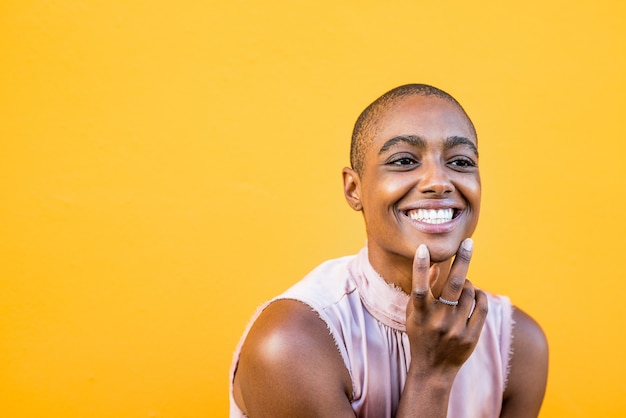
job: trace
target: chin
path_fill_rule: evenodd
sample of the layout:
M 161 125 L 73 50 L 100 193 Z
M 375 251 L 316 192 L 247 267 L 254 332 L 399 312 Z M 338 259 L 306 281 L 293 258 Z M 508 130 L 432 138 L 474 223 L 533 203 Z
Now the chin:
M 444 249 L 439 250 L 437 249 L 429 249 L 430 255 L 430 259 L 431 263 L 439 263 L 447 261 L 453 258 L 456 254 L 456 249 L 452 251 L 448 249 L 444 250 Z
M 453 258 L 456 254 L 460 246 L 461 242 L 456 242 L 451 243 L 450 242 L 444 243 L 434 243 L 424 242 L 429 250 L 430 258 L 431 263 L 439 263 L 447 261 Z

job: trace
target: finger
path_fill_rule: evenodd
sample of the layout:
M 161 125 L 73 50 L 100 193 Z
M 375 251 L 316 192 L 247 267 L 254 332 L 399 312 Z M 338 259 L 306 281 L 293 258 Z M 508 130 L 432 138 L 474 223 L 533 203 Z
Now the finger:
M 441 296 L 443 299 L 451 302 L 458 301 L 463 290 L 466 279 L 473 250 L 473 240 L 470 238 L 466 238 L 461 244 L 453 262 L 447 281 L 443 288 Z
M 478 339 L 488 314 L 488 299 L 486 293 L 478 288 L 474 288 L 475 290 L 475 305 L 472 311 L 470 316 L 467 321 L 467 327 L 473 335 L 472 336 L 473 338 Z
M 440 268 L 438 264 L 433 264 L 435 265 L 430 266 L 429 279 L 429 285 L 432 290 L 435 286 L 438 280 L 440 271 Z
M 430 261 L 429 252 L 426 245 L 422 244 L 418 246 L 413 262 L 412 281 L 412 298 L 414 307 L 419 310 L 423 310 L 427 307 L 429 299 L 432 299 L 432 294 L 430 288 Z
M 466 325 L 467 319 L 470 317 L 475 306 L 476 289 L 469 280 L 466 279 L 463 288 L 462 292 L 459 299 L 457 307 L 458 317 L 460 321 L 462 321 L 463 325 Z

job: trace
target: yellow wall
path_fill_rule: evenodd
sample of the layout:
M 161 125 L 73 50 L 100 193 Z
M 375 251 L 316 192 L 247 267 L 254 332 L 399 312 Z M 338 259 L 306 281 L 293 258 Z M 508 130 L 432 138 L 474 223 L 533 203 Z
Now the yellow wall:
M 626 349 L 625 198 L 626 10 L 621 1 L 487 1 L 478 6 L 466 1 L 242 1 L 2 1 L 0 8 L 0 417 L 183 417 L 226 416 L 227 376 L 231 352 L 255 306 L 288 286 L 324 259 L 355 252 L 365 242 L 360 218 L 343 201 L 339 171 L 347 162 L 350 128 L 361 109 L 386 89 L 408 82 L 427 82 L 448 90 L 464 104 L 479 130 L 484 191 L 483 210 L 470 277 L 481 287 L 506 294 L 541 322 L 551 342 L 551 372 L 542 417 L 626 416 Z

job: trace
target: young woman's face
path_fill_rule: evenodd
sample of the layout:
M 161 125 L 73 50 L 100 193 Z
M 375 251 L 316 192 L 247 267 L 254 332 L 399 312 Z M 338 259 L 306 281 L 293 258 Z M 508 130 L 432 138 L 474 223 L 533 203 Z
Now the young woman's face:
M 451 258 L 456 252 L 462 240 L 471 236 L 477 225 L 480 207 L 481 187 L 478 166 L 477 139 L 469 121 L 463 112 L 449 101 L 433 96 L 410 96 L 395 104 L 383 117 L 365 156 L 364 165 L 357 191 L 361 203 L 366 225 L 370 258 L 392 260 L 401 257 L 412 259 L 418 246 L 423 243 L 427 245 L 433 262 L 440 262 Z

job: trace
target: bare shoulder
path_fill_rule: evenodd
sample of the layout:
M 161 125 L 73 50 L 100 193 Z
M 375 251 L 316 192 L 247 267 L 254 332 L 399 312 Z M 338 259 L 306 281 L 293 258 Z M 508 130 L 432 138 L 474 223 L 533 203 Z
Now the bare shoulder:
M 536 417 L 539 413 L 545 392 L 547 382 L 548 364 L 548 343 L 545 334 L 537 322 L 527 314 L 518 308 L 513 311 L 513 317 L 515 324 L 513 332 L 512 353 L 508 383 L 504 396 L 502 417 Z
M 326 325 L 311 308 L 300 302 L 292 300 L 280 300 L 269 305 L 254 323 L 243 345 L 234 383 L 234 397 L 240 408 L 251 418 L 269 416 L 273 417 L 292 416 L 354 416 L 349 400 L 351 395 L 351 381 L 347 370 Z

